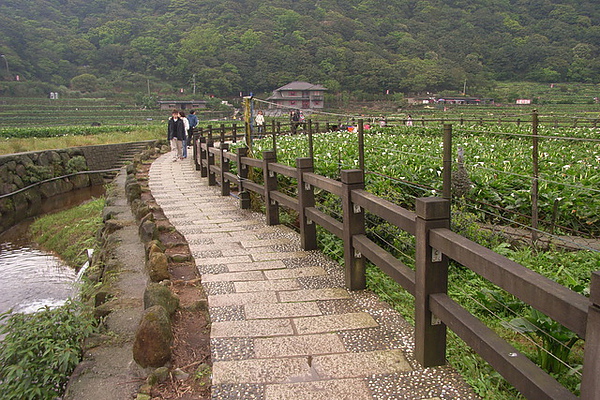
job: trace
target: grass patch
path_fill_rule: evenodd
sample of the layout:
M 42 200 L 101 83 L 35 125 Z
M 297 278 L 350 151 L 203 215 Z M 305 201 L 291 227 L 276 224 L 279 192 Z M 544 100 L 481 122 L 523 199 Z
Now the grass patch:
M 46 249 L 56 253 L 69 265 L 74 267 L 82 265 L 87 259 L 86 248 L 97 248 L 95 235 L 102 223 L 102 211 L 105 205 L 105 198 L 99 198 L 71 209 L 43 216 L 35 220 L 30 228 L 34 240 Z
M 61 136 L 51 137 L 19 138 L 7 138 L 0 140 L 0 154 L 10 154 L 29 151 L 39 151 L 53 149 L 63 149 L 71 147 L 131 142 L 149 140 L 166 139 L 166 125 L 153 125 L 147 126 L 132 127 L 132 129 L 124 132 L 121 127 L 116 127 L 114 131 L 110 131 L 99 134 L 78 135 L 72 134 L 66 134 Z

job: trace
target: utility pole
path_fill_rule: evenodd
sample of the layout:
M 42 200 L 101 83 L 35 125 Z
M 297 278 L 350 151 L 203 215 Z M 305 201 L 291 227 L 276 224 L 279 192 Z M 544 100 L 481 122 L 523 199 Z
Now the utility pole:
M 150 87 L 150 81 L 148 77 L 147 82 L 147 88 L 149 98 L 151 96 Z
M 0 54 L 0 57 L 4 59 L 7 73 L 9 81 L 10 80 L 12 80 L 10 74 L 8 62 L 6 56 L 4 54 Z
M 193 74 L 193 93 L 195 96 L 196 92 L 196 74 Z

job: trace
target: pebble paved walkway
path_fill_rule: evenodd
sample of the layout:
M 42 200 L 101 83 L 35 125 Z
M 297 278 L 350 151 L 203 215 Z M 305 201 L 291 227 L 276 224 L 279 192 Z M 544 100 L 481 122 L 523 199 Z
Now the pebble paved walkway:
M 301 251 L 298 235 L 291 228 L 266 226 L 263 215 L 239 209 L 236 198 L 220 196 L 218 188 L 207 186 L 207 178 L 201 178 L 191 159 L 173 163 L 173 154 L 169 153 L 157 158 L 150 170 L 149 186 L 154 197 L 170 221 L 188 242 L 207 293 L 211 320 L 211 347 L 213 363 L 212 399 L 316 400 L 409 399 L 473 399 L 477 398 L 457 374 L 448 367 L 423 369 L 413 358 L 413 328 L 393 310 L 368 291 L 348 292 L 343 286 L 343 270 L 317 251 Z

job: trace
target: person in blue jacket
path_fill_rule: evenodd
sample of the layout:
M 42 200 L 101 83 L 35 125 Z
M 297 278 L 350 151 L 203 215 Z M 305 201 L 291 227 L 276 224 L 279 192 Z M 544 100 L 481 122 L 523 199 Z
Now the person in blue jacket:
M 187 133 L 188 137 L 187 138 L 187 147 L 191 147 L 193 143 L 193 129 L 197 126 L 199 121 L 197 116 L 195 114 L 196 110 L 190 110 L 189 115 L 188 113 L 187 117 L 189 124 L 189 130 Z

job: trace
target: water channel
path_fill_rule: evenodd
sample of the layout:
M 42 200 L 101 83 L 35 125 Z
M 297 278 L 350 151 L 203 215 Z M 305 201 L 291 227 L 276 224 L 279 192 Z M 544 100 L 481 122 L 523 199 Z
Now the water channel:
M 62 304 L 70 297 L 75 297 L 77 290 L 76 280 L 77 272 L 72 268 L 66 265 L 55 255 L 42 249 L 29 238 L 28 229 L 32 219 L 23 221 L 0 235 L 0 314 L 11 309 L 15 312 L 26 313 L 34 312 L 45 306 L 58 306 Z M 74 191 L 46 200 L 42 205 L 41 214 L 67 209 L 80 204 L 92 198 L 101 196 L 104 192 L 104 186 L 95 186 Z

